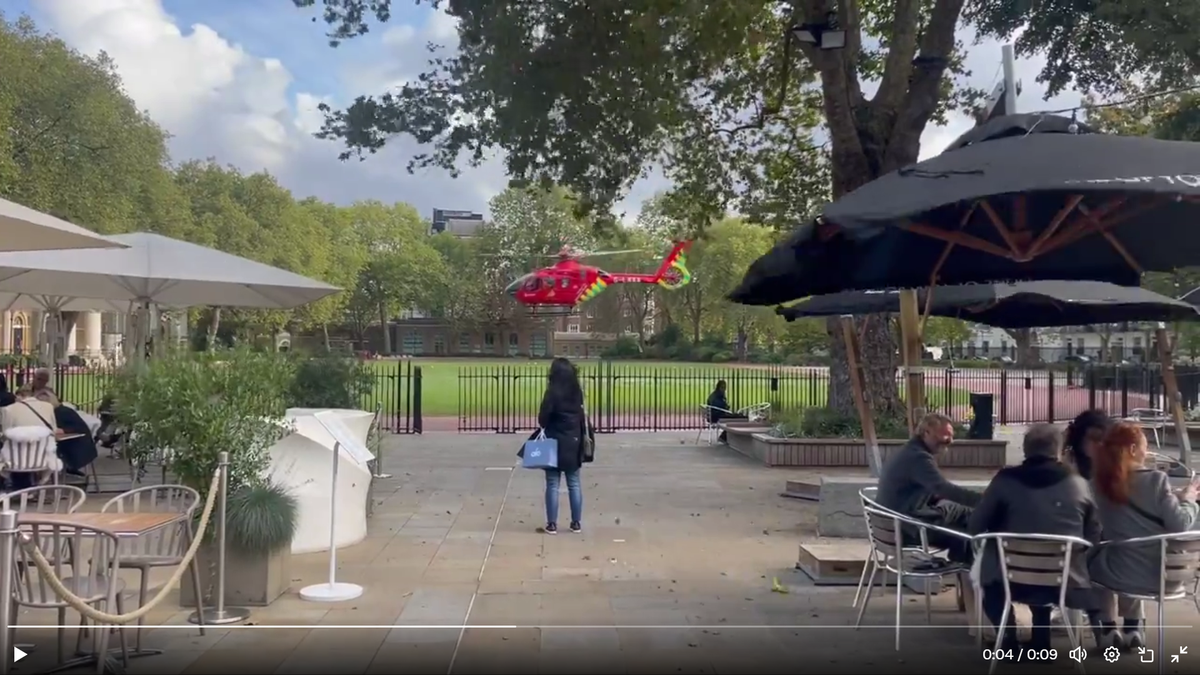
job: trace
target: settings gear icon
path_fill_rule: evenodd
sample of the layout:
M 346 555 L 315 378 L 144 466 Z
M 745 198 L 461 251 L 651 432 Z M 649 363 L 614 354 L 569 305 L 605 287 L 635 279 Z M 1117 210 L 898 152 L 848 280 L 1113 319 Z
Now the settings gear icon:
M 1103 654 L 1106 661 L 1110 663 L 1115 663 L 1119 659 L 1120 651 L 1114 646 L 1109 646 L 1104 650 Z

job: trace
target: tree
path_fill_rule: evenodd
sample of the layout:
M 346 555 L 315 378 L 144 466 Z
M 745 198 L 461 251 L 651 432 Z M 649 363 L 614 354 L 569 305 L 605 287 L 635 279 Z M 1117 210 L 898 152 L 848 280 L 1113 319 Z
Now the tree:
M 103 55 L 94 59 L 80 54 L 52 35 L 40 34 L 28 16 L 9 23 L 0 14 L 0 130 L 0 195 L 29 207 L 63 217 L 103 233 L 125 232 L 149 226 L 152 206 L 166 177 L 166 133 L 148 118 L 124 92 L 112 61 Z
M 1035 2 L 1031 0 L 978 0 L 970 5 L 966 16 L 976 24 L 981 34 L 1008 38 L 1017 33 L 1016 47 L 1020 54 L 1045 54 L 1047 59 L 1038 80 L 1048 83 L 1051 95 L 1073 84 L 1082 89 L 1109 93 L 1128 90 L 1131 82 L 1147 83 L 1156 88 L 1191 84 L 1200 72 L 1200 4 L 1189 2 L 1154 2 L 1150 0 L 1067 0 L 1059 2 Z
M 505 149 L 508 172 L 515 180 L 550 180 L 567 186 L 581 197 L 580 206 L 602 213 L 651 163 L 661 163 L 698 224 L 711 222 L 731 207 L 777 226 L 812 213 L 819 204 L 918 159 L 920 134 L 946 103 L 964 103 L 968 97 L 947 97 L 957 58 L 954 32 L 965 0 L 881 4 L 844 0 L 834 18 L 847 33 L 846 49 L 823 51 L 790 38 L 792 25 L 827 21 L 825 3 L 766 0 L 732 3 L 637 0 L 606 5 L 573 0 L 516 3 L 493 0 L 460 0 L 447 8 L 459 21 L 459 52 L 433 58 L 430 69 L 394 94 L 360 98 L 346 111 L 329 113 L 321 135 L 345 140 L 349 154 L 376 151 L 396 134 L 407 133 L 433 149 L 414 158 L 413 166 L 454 167 L 461 154 L 478 162 L 492 146 Z M 901 409 L 895 386 L 895 347 L 885 319 L 862 326 L 867 382 L 877 406 L 890 414 Z M 334 41 L 365 33 L 369 16 L 386 22 L 391 4 L 385 0 L 322 0 Z M 844 345 L 835 331 L 830 401 L 839 410 L 853 410 Z M 812 134 L 822 119 L 829 146 L 816 147 Z M 702 283 L 673 295 L 701 292 Z M 862 92 L 874 84 L 872 98 Z M 295 0 L 302 7 L 316 0 Z
M 706 233 L 706 244 L 702 267 L 695 269 L 705 277 L 706 293 L 704 305 L 705 315 L 711 320 L 719 333 L 733 338 L 736 358 L 744 361 L 747 357 L 752 335 L 763 323 L 776 323 L 781 321 L 772 308 L 754 307 L 732 303 L 725 298 L 740 281 L 742 275 L 752 262 L 768 251 L 775 242 L 775 232 L 769 228 L 748 223 L 738 218 L 728 218 L 712 226 Z
M 925 343 L 941 347 L 951 347 L 959 345 L 970 340 L 973 335 L 969 325 L 964 321 L 952 318 L 931 316 L 926 320 L 924 330 Z

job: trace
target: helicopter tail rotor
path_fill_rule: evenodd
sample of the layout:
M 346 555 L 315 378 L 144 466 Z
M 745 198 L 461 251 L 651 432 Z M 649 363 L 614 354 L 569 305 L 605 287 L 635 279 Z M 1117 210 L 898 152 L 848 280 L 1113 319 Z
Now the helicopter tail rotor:
M 656 275 L 655 280 L 662 287 L 668 290 L 675 290 L 689 283 L 692 279 L 691 273 L 686 266 L 686 255 L 691 243 L 686 241 L 676 244 L 669 255 L 665 258 Z

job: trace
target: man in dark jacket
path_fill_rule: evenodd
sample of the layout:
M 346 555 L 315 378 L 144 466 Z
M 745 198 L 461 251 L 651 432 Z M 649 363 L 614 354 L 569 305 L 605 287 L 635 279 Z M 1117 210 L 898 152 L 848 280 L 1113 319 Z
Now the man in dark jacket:
M 714 389 L 707 398 L 706 404 L 710 423 L 717 424 L 723 420 L 736 419 L 747 419 L 746 415 L 733 412 L 727 397 L 727 383 L 723 379 L 717 381 Z M 723 430 L 717 440 L 722 443 L 726 442 L 726 434 Z
M 1062 434 L 1057 428 L 1048 424 L 1039 424 L 1032 427 L 1025 435 L 1023 445 L 1025 460 L 1021 465 L 1001 470 L 992 480 L 970 519 L 969 530 L 972 535 L 988 532 L 1000 532 L 1073 536 L 1095 543 L 1100 539 L 1100 525 L 1088 483 L 1061 462 Z M 1041 649 L 1050 648 L 1051 607 L 1059 603 L 1059 587 L 1031 585 L 1013 582 L 1010 586 L 1013 601 L 1030 605 L 1033 620 L 1032 647 Z M 1002 573 L 996 551 L 996 544 L 991 542 L 980 563 L 980 580 L 983 591 L 983 609 L 989 620 L 998 627 L 1006 602 Z M 1072 555 L 1067 599 L 1068 608 L 1090 609 L 1093 603 L 1084 551 L 1078 550 Z M 1005 646 L 1012 649 L 1018 648 L 1015 617 L 1011 614 L 1004 638 Z
M 878 485 L 877 502 L 887 509 L 940 526 L 966 532 L 972 508 L 979 502 L 980 494 L 955 484 L 944 477 L 935 460 L 953 441 L 953 425 L 949 418 L 933 412 L 922 419 L 916 436 L 889 458 L 884 467 Z M 970 547 L 967 541 L 931 531 L 928 535 L 930 546 L 945 548 L 952 560 L 963 562 L 969 559 Z

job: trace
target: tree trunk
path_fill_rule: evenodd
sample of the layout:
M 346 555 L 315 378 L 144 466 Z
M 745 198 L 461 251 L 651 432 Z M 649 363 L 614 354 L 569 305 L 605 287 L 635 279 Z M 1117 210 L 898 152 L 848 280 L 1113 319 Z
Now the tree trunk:
M 328 323 L 322 323 L 322 327 L 323 339 L 324 347 L 327 352 L 331 351 L 331 347 L 330 336 L 328 327 Z
M 210 351 L 216 349 L 218 331 L 219 331 L 221 319 L 221 307 L 214 307 L 211 312 L 207 335 L 206 349 Z
M 878 420 L 882 417 L 896 418 L 905 416 L 905 408 L 898 394 L 896 358 L 897 344 L 885 315 L 855 317 L 855 325 L 861 336 L 862 362 L 864 373 L 864 382 Z M 857 416 L 850 380 L 846 344 L 841 335 L 840 317 L 830 317 L 827 321 L 827 329 L 830 335 L 830 354 L 831 358 L 828 405 L 833 409 L 849 416 Z
M 392 356 L 392 351 L 391 336 L 387 319 L 387 312 L 385 303 L 380 303 L 378 307 L 382 336 L 383 355 L 388 356 Z
M 739 325 L 736 338 L 736 358 L 739 362 L 746 361 L 748 354 L 748 345 L 749 337 L 745 327 Z
M 1037 352 L 1035 345 L 1037 336 L 1036 330 L 1032 328 L 1023 328 L 1019 329 L 1006 329 L 1006 331 L 1014 340 L 1017 352 L 1016 361 L 1017 365 L 1024 366 L 1034 365 L 1041 362 L 1040 356 Z

